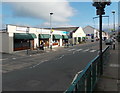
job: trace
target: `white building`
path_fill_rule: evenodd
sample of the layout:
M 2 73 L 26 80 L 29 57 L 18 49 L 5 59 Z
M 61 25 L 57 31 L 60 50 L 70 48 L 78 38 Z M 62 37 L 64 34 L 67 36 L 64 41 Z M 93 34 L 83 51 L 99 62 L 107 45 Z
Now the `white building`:
M 89 40 L 98 40 L 100 38 L 99 35 L 99 30 L 95 28 L 94 28 L 91 26 L 87 26 L 83 28 L 84 32 L 85 32 L 86 36 L 88 39 Z M 108 34 L 106 32 L 102 32 L 102 36 L 103 40 L 108 39 Z
M 53 28 L 57 30 L 67 31 L 68 33 L 69 39 L 69 43 L 72 44 L 78 44 L 85 40 L 86 36 L 86 35 L 81 27 L 62 27 L 58 28 Z
M 9 25 L 7 25 L 6 31 L 2 32 L 0 32 L 0 35 L 2 39 L 2 50 L 0 52 L 13 53 L 15 51 L 29 49 L 33 50 L 37 48 L 38 47 L 40 47 L 41 42 L 44 42 L 44 46 L 47 47 L 49 47 L 50 43 L 49 45 L 50 39 L 50 30 L 46 29 L 35 28 L 23 26 Z M 54 30 L 52 34 L 53 36 L 53 47 L 63 46 L 63 42 L 68 39 L 68 37 L 65 32 L 66 31 L 60 31 Z
M 73 44 L 78 44 L 83 41 L 85 40 L 86 35 L 81 27 L 78 27 L 75 31 L 74 30 L 72 34 Z

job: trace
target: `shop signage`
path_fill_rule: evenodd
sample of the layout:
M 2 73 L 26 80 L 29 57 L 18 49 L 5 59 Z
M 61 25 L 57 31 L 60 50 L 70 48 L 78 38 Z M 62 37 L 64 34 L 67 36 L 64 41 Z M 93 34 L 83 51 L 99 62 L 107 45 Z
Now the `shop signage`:
M 30 28 L 24 27 L 16 27 L 16 31 L 28 31 L 29 29 Z
M 36 30 L 38 33 L 45 34 L 50 34 L 50 30 L 42 29 L 38 29 Z
M 65 31 L 64 31 L 54 31 L 53 34 L 58 34 L 65 35 L 69 33 Z

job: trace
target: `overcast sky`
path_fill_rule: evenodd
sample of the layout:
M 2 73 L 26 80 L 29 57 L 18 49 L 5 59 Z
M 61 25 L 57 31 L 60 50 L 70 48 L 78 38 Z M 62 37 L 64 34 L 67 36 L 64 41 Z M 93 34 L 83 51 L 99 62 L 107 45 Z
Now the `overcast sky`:
M 95 7 L 92 6 L 92 2 L 69 2 L 66 0 L 62 0 L 60 3 L 60 0 L 53 0 L 53 2 L 48 2 L 50 0 L 43 0 L 47 2 L 4 2 L 2 4 L 2 11 L 0 15 L 1 16 L 2 14 L 2 24 L 4 25 L 6 24 L 23 25 L 35 27 L 50 27 L 50 12 L 52 12 L 53 13 L 52 18 L 52 25 L 53 27 L 68 26 L 79 26 L 84 27 L 88 25 L 95 26 L 97 29 L 98 25 L 98 19 L 95 19 L 93 23 L 93 17 L 97 16 L 96 15 L 96 11 Z M 115 2 L 110 5 L 111 6 L 106 6 L 105 12 L 106 10 L 106 15 L 109 15 L 110 17 L 109 24 L 112 28 L 113 20 L 113 16 L 111 12 L 111 11 L 115 10 L 116 12 L 116 25 L 118 22 L 117 23 L 118 17 L 117 19 L 118 12 L 118 4 L 119 3 Z M 108 27 L 108 18 L 104 18 L 103 22 L 104 26 L 104 27 Z

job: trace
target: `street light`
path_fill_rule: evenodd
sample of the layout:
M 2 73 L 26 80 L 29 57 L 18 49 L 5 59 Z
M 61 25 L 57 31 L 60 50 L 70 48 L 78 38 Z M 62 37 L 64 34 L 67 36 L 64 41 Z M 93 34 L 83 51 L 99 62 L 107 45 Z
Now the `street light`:
M 113 15 L 113 32 L 115 32 L 115 11 L 112 11 Z
M 52 49 L 52 45 L 53 39 L 52 41 L 53 37 L 52 32 L 53 32 L 52 29 L 52 17 L 53 13 L 50 13 L 50 36 L 51 34 L 50 43 L 50 49 Z
M 102 76 L 103 72 L 103 68 L 102 55 L 102 15 L 106 14 L 105 13 L 104 8 L 107 6 L 105 5 L 110 5 L 111 4 L 110 0 L 93 0 L 93 6 L 96 7 L 97 11 L 96 9 L 96 14 L 99 15 L 99 29 L 100 33 L 99 31 L 100 43 L 100 51 L 99 55 L 100 55 L 101 69 L 100 73 Z

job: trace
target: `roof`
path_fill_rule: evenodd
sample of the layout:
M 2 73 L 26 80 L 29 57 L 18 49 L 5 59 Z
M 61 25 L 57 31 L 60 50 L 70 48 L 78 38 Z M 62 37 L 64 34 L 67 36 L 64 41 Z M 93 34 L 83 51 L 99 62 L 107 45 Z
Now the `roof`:
M 60 31 L 65 31 L 70 32 L 74 32 L 80 27 L 55 27 L 57 28 L 53 28 L 52 29 Z M 8 25 L 21 27 L 27 27 L 31 28 L 33 27 L 27 26 L 23 26 L 10 24 L 6 24 Z M 39 28 L 35 27 L 35 28 L 40 29 L 45 29 L 50 30 L 51 28 Z
M 88 27 L 93 28 L 91 29 L 96 29 L 98 32 L 99 30 L 93 27 L 88 25 L 89 26 L 84 27 L 83 30 Z
M 58 28 L 53 28 L 51 29 L 62 31 L 73 32 L 74 32 L 80 27 L 56 27 Z M 46 29 L 50 29 L 52 28 L 44 28 Z
M 6 24 L 6 28 L 8 25 L 13 26 L 24 27 L 29 27 L 30 29 L 30 26 L 20 25 L 8 24 Z

